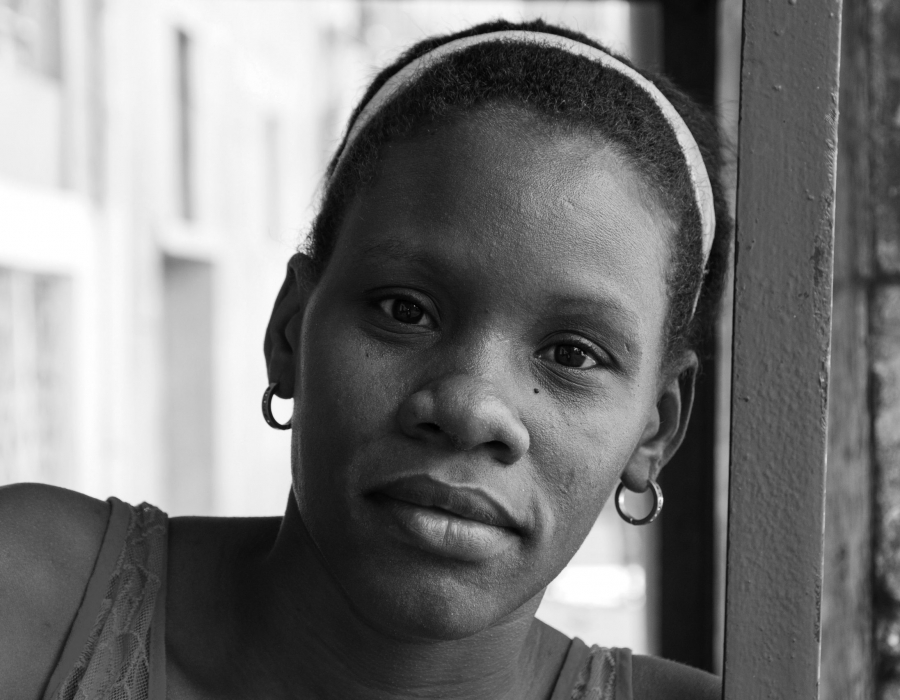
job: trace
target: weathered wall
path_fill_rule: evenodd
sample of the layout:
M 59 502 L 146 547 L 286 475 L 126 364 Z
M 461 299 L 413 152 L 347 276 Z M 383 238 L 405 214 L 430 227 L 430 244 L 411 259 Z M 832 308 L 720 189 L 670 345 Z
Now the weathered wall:
M 822 700 L 900 699 L 900 40 L 900 0 L 866 0 L 844 4 L 839 172 L 838 182 L 826 534 L 821 696 Z
M 828 461 L 826 501 L 825 563 L 822 614 L 821 700 L 867 700 L 872 697 L 871 560 L 871 460 L 868 397 L 868 294 L 871 241 L 869 176 L 868 97 L 868 35 L 866 2 L 845 2 L 843 21 L 837 201 L 836 205 L 835 251 Z
M 874 583 L 875 604 L 876 680 L 879 698 L 900 698 L 900 38 L 900 0 L 873 0 L 870 4 L 869 28 L 870 64 L 870 163 L 874 244 L 873 249 L 873 276 L 870 295 L 870 390 L 872 413 L 872 443 L 874 471 L 875 578 Z

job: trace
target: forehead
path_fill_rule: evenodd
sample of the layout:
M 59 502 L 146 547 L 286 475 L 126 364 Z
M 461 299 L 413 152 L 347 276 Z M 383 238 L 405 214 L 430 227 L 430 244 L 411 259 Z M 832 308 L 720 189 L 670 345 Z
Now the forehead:
M 653 322 L 666 305 L 665 283 L 671 223 L 644 179 L 610 143 L 594 135 L 550 126 L 539 117 L 517 108 L 492 108 L 419 133 L 414 138 L 385 145 L 375 178 L 357 195 L 345 215 L 332 262 L 337 258 L 408 257 L 454 258 L 456 267 L 479 268 L 499 285 L 523 287 L 523 281 L 539 281 L 542 289 L 557 296 L 589 295 L 611 297 L 636 315 Z

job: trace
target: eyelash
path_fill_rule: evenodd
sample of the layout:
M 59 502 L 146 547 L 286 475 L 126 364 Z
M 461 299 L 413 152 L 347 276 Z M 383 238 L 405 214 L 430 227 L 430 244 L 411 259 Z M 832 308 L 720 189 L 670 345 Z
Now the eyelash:
M 535 354 L 537 358 L 550 361 L 555 365 L 568 370 L 581 372 L 590 370 L 607 368 L 611 365 L 611 361 L 607 353 L 584 342 L 573 339 L 561 339 L 544 347 Z M 557 354 L 560 348 L 574 348 L 595 363 L 588 367 L 578 367 L 564 364 L 558 360 Z
M 376 302 L 376 306 L 381 310 L 383 314 L 394 322 L 409 328 L 420 328 L 425 327 L 432 328 L 436 326 L 434 315 L 426 309 L 428 305 L 413 297 L 408 295 L 397 295 L 379 298 Z M 422 320 L 426 320 L 430 322 L 426 324 L 414 323 L 409 323 L 399 319 L 394 316 L 395 306 L 398 302 L 417 307 L 422 313 Z

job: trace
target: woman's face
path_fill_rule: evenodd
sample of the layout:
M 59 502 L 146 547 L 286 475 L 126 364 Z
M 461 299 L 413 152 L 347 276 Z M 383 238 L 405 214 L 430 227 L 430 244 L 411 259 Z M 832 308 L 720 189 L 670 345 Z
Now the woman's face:
M 406 636 L 440 639 L 463 638 L 495 624 L 536 597 L 575 553 L 624 470 L 645 471 L 660 424 L 659 411 L 670 224 L 639 175 L 605 143 L 585 135 L 556 133 L 521 109 L 496 108 L 387 148 L 376 177 L 348 209 L 331 260 L 312 292 L 303 317 L 295 396 L 294 487 L 301 515 L 328 568 L 356 609 L 378 628 Z

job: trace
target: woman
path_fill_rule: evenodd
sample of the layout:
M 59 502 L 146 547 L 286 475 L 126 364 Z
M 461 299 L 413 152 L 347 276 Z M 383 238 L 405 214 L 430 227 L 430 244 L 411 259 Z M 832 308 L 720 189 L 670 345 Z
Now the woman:
M 0 577 L 0 690 L 5 698 L 384 698 L 672 699 L 719 697 L 717 679 L 698 671 L 621 649 L 588 648 L 534 619 L 544 589 L 575 553 L 613 490 L 652 491 L 655 504 L 645 522 L 663 505 L 656 477 L 679 445 L 687 427 L 698 360 L 694 349 L 716 311 L 731 230 L 717 173 L 717 135 L 711 119 L 665 79 L 639 72 L 583 35 L 540 23 L 494 23 L 419 43 L 376 78 L 351 119 L 347 134 L 332 162 L 308 249 L 292 258 L 264 340 L 269 385 L 262 406 L 272 427 L 292 427 L 292 491 L 283 519 L 168 518 L 155 507 L 98 501 L 66 491 L 33 485 L 7 487 L 0 497 L 5 562 Z M 270 414 L 271 395 L 295 399 L 290 426 L 280 426 Z

